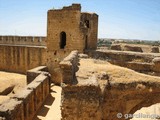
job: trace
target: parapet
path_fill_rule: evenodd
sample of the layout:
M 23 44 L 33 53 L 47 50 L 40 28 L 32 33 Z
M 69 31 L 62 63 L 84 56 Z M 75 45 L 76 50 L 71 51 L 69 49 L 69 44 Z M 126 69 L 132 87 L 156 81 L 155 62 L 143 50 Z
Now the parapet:
M 43 66 L 33 69 L 36 71 L 41 70 L 40 74 L 37 74 L 36 78 L 30 83 L 22 90 L 17 93 L 14 95 L 9 99 L 5 101 L 0 104 L 0 120 L 32 120 L 35 115 L 36 114 L 38 110 L 46 99 L 49 94 L 50 84 L 50 77 L 48 72 L 48 74 L 43 74 L 43 72 L 45 72 L 47 73 L 46 69 L 47 68 Z
M 79 10 L 80 12 L 81 8 L 81 5 L 79 4 L 73 4 L 70 6 L 65 6 L 61 9 L 51 9 L 52 11 L 65 10 Z M 50 10 L 49 9 L 49 11 L 50 11 Z
M 60 62 L 60 67 L 62 71 L 62 82 L 66 84 L 73 84 L 75 81 L 75 74 L 78 70 L 78 66 L 79 60 L 78 55 L 78 51 L 74 50 L 76 51 L 72 51 L 65 59 L 64 57 L 64 60 Z
M 45 46 L 46 44 L 46 37 L 38 36 L 0 36 L 0 44 L 11 45 L 16 45 L 31 46 Z

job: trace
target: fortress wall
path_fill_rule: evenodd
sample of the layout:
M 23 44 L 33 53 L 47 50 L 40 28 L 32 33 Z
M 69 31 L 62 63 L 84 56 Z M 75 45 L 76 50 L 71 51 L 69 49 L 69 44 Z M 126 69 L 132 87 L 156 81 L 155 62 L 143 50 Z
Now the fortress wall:
M 8 100 L 4 102 L 0 105 L 0 116 L 6 118 L 6 120 L 32 120 L 35 115 L 49 94 L 49 88 L 50 90 L 49 84 L 50 86 L 50 80 L 49 73 L 46 71 L 41 71 L 39 75 L 37 75 L 37 76 L 31 83 L 27 85 L 27 87 L 23 89 L 23 90 L 16 94 Z M 38 71 L 39 67 L 38 69 L 37 67 L 37 73 Z M 44 66 L 43 68 L 45 68 Z
M 124 120 L 124 119 L 128 120 L 127 116 L 131 119 L 131 115 L 130 117 L 125 115 L 133 114 L 138 110 L 142 108 L 143 107 L 148 107 L 154 104 L 159 103 L 160 99 L 160 93 L 159 95 L 160 89 L 160 82 L 158 76 L 157 79 L 143 80 L 145 79 L 143 79 L 139 81 L 134 80 L 134 79 L 130 81 L 111 80 L 112 78 L 103 79 L 100 83 L 100 81 L 96 79 L 92 79 L 92 81 L 86 81 L 88 80 L 82 78 L 77 84 L 67 85 L 69 84 L 62 84 L 62 103 L 61 107 L 62 113 L 62 120 L 68 120 L 72 119 L 81 120 L 120 120 Z M 109 81 L 107 82 L 103 83 L 105 82 L 103 81 Z
M 47 63 L 48 71 L 50 72 L 52 81 L 56 84 L 60 85 L 61 83 L 62 76 L 60 67 L 59 63 L 66 57 L 71 53 L 71 50 L 56 50 L 54 51 L 47 51 Z
M 118 65 L 120 66 L 129 68 L 137 71 L 144 72 L 160 72 L 160 70 L 158 70 L 158 67 L 155 67 L 160 63 L 152 61 L 156 58 L 159 58 L 159 54 L 153 53 L 155 54 L 151 53 L 140 53 L 119 51 L 107 50 L 109 51 L 86 51 L 86 52 L 89 56 L 97 59 L 101 59 L 106 60 L 112 63 L 113 64 Z
M 102 120 L 101 109 L 101 102 L 100 104 L 101 94 L 100 87 L 95 83 L 91 85 L 90 83 L 85 84 L 85 81 L 83 85 L 66 85 L 62 86 L 62 103 L 61 108 L 62 120 Z
M 133 81 L 130 83 L 121 83 L 123 82 L 112 83 L 111 81 L 110 85 L 107 85 L 103 93 L 102 108 L 102 114 L 103 120 L 108 120 L 109 117 L 109 120 L 116 120 L 123 119 L 121 120 L 128 119 L 126 120 L 131 119 L 131 117 L 132 116 L 125 116 L 128 114 L 134 114 L 135 112 L 143 107 L 148 107 L 154 104 L 159 103 L 160 99 L 159 90 L 159 86 L 160 82 L 158 81 L 149 81 L 151 82 L 145 81 L 141 81 L 133 82 Z M 123 116 L 117 116 L 117 115 L 119 113 Z M 130 118 L 126 118 L 129 117 L 130 117 Z M 121 118 L 118 118 L 119 117 Z
M 15 72 L 22 73 L 27 73 L 25 72 L 29 69 L 31 69 L 40 65 L 45 65 L 46 61 L 46 49 L 45 47 L 41 47 L 25 46 L 20 46 L 0 45 L 0 57 L 1 55 L 0 64 L 0 70 L 5 71 Z
M 4 44 L 15 45 L 22 45 L 37 46 L 45 46 L 46 44 L 46 37 L 38 36 L 0 36 L 0 44 Z
M 75 78 L 75 74 L 78 70 L 78 61 L 79 63 L 78 55 L 78 51 L 73 51 L 65 58 L 64 59 L 64 60 L 60 62 L 60 67 L 62 71 L 62 82 L 68 84 L 72 84 L 74 82 Z

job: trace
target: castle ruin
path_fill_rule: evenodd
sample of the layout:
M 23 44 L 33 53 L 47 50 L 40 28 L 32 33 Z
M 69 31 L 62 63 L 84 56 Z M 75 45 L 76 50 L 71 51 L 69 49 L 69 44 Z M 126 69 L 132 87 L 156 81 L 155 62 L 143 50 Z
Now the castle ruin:
M 132 114 L 141 108 L 149 106 L 160 102 L 160 72 L 159 68 L 160 64 L 160 54 L 156 53 L 147 53 L 109 50 L 105 51 L 96 50 L 97 46 L 98 19 L 98 15 L 94 13 L 81 12 L 81 4 L 73 4 L 70 6 L 64 7 L 61 9 L 53 9 L 48 11 L 47 32 L 47 37 L 29 36 L 0 36 L 0 70 L 24 74 L 27 76 L 27 86 L 19 92 L 15 94 L 6 101 L 0 103 L 0 120 L 33 120 L 35 115 L 49 95 L 51 83 L 61 85 L 62 89 L 61 98 L 61 112 L 62 120 L 122 120 L 126 119 L 125 116 L 116 117 L 118 113 L 125 114 Z

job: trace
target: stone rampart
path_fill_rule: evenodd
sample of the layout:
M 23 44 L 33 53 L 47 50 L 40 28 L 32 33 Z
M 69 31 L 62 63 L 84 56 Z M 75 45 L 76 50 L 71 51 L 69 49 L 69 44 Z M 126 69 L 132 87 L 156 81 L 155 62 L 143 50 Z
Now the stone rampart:
M 0 44 L 11 45 L 15 45 L 30 46 L 45 46 L 46 44 L 46 37 L 38 36 L 0 36 Z
M 35 115 L 49 94 L 49 92 L 50 86 L 49 88 L 50 82 L 50 76 L 48 72 L 47 71 L 43 71 L 39 74 L 36 75 L 38 76 L 34 76 L 35 78 L 32 82 L 27 85 L 23 90 L 16 94 L 8 100 L 4 102 L 0 105 L 0 114 L 1 118 L 6 118 L 6 120 L 32 120 Z M 40 70 L 45 70 L 46 68 L 44 67 L 34 68 L 35 71 L 37 68 L 37 73 Z M 29 77 L 27 78 L 33 78 L 31 77 L 27 76 Z M 30 75 L 32 74 L 27 74 Z M 42 69 L 39 69 L 40 68 Z
M 26 73 L 26 71 L 35 67 L 37 67 L 41 65 L 45 65 L 46 63 L 46 47 L 42 46 L 23 46 L 5 45 L 1 45 L 0 43 L 0 57 L 1 55 L 0 64 L 0 70 L 5 71 L 21 73 Z

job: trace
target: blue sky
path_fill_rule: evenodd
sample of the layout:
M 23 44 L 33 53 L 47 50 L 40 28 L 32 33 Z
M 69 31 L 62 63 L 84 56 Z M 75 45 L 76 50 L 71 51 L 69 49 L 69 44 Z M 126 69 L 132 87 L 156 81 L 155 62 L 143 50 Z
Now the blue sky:
M 54 8 L 61 8 L 65 6 L 71 5 L 73 3 L 81 3 L 82 11 L 94 12 L 99 15 L 99 23 L 98 38 L 120 38 L 133 39 L 156 40 L 160 40 L 160 0 L 0 0 L 0 35 L 39 35 L 44 36 L 46 35 L 47 21 L 47 10 Z

